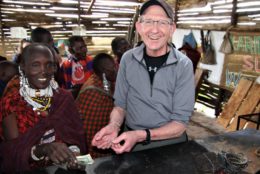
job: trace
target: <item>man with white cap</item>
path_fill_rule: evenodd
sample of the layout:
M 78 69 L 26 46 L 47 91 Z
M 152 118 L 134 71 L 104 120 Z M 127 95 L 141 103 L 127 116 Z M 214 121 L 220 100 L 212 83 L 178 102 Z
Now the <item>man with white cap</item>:
M 102 149 L 111 148 L 118 154 L 125 152 L 134 151 L 152 148 L 160 146 L 178 143 L 186 141 L 187 137 L 185 132 L 186 127 L 194 108 L 194 79 L 192 63 L 187 57 L 180 52 L 176 50 L 170 42 L 175 29 L 174 18 L 174 14 L 172 9 L 164 0 L 149 0 L 143 4 L 140 10 L 140 16 L 136 24 L 136 29 L 142 39 L 142 44 L 126 52 L 123 56 L 121 61 L 116 83 L 116 87 L 114 96 L 115 102 L 115 106 L 110 116 L 110 123 L 99 131 L 94 137 L 92 141 L 92 145 Z M 125 121 L 124 132 L 119 135 L 120 129 Z

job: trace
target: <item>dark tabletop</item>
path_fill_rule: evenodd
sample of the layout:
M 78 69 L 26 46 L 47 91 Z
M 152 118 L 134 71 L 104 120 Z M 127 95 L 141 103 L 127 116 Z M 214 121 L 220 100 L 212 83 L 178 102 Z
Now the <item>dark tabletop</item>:
M 87 166 L 86 170 L 88 174 L 195 174 L 212 173 L 212 162 L 215 166 L 213 167 L 219 167 L 219 160 L 216 155 L 224 151 L 232 153 L 243 153 L 248 159 L 250 161 L 248 167 L 242 173 L 254 173 L 260 169 L 260 158 L 255 155 L 255 151 L 260 145 L 260 131 L 253 130 L 246 130 L 231 132 L 195 141 L 189 141 L 184 143 L 167 146 L 136 152 L 126 153 L 121 155 L 117 155 L 96 159 L 94 164 Z
M 195 174 L 200 173 L 196 166 L 196 157 L 203 153 L 208 151 L 205 148 L 193 141 L 189 141 L 189 142 L 178 144 L 161 147 L 142 151 L 127 153 L 120 155 L 116 155 L 108 157 L 96 159 L 94 163 L 87 167 L 87 173 L 90 174 L 174 174 L 172 173 L 181 174 Z
M 218 167 L 219 161 L 218 154 L 223 151 L 235 153 L 243 153 L 248 159 L 250 161 L 247 167 L 239 174 L 246 173 L 255 174 L 260 168 L 260 157 L 257 157 L 255 153 L 256 149 L 260 148 L 260 131 L 252 130 L 239 131 L 231 132 L 194 141 L 190 141 L 183 143 L 172 145 L 141 151 L 128 153 L 95 159 L 94 165 L 87 165 L 86 170 L 87 174 L 196 174 L 213 173 L 212 163 L 215 169 Z M 79 172 L 65 171 L 60 171 L 55 174 L 75 173 Z

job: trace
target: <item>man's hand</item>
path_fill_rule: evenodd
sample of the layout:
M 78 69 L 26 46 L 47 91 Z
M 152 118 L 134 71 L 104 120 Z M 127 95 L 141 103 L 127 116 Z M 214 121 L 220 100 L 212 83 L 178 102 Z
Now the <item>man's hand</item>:
M 133 147 L 134 147 L 136 143 L 144 141 L 146 136 L 146 132 L 143 130 L 134 130 L 136 131 L 131 131 L 125 132 L 123 133 L 114 140 L 113 139 L 112 149 L 118 154 L 120 154 L 126 152 L 130 152 Z
M 107 149 L 111 147 L 112 143 L 112 142 L 117 136 L 120 129 L 119 129 L 118 125 L 117 125 L 113 123 L 109 123 L 108 125 L 103 128 L 98 132 L 96 134 L 93 138 L 92 143 L 92 145 L 97 147 L 98 148 L 103 149 Z

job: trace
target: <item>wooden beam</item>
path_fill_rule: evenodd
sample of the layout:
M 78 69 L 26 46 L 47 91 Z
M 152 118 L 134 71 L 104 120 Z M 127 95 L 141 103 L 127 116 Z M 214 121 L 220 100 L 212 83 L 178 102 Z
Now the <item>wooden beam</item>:
M 95 2 L 95 0 L 91 0 L 90 6 L 89 7 L 87 11 L 87 14 L 90 14 L 92 8 Z

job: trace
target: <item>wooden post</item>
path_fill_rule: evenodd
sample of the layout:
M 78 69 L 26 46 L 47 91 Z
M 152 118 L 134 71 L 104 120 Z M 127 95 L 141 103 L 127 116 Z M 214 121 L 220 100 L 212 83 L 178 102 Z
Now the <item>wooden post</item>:
M 131 24 L 130 29 L 127 36 L 127 40 L 128 40 L 131 46 L 133 46 L 135 42 L 136 38 L 136 34 L 138 39 L 138 33 L 137 33 L 135 28 L 135 24 L 138 19 L 139 15 L 139 7 L 138 9 L 137 7 L 136 12 L 134 16 L 132 22 L 132 26 Z
M 2 51 L 4 55 L 2 56 L 6 57 L 6 51 L 5 46 L 4 33 L 2 20 L 2 16 L 1 7 L 0 9 L 0 24 L 1 36 L 2 50 Z M 2 0 L 0 0 L 1 2 L 2 4 Z
M 236 28 L 238 16 L 236 12 L 237 8 L 237 0 L 233 0 L 233 6 L 231 16 L 231 24 L 234 28 L 235 26 Z
M 80 26 L 80 15 L 81 11 L 80 6 L 80 0 L 78 0 L 78 19 L 77 23 L 78 21 L 78 26 Z
M 177 29 L 177 27 L 178 15 L 177 17 L 178 13 L 179 7 L 178 3 L 179 5 L 179 0 L 176 0 L 175 3 L 175 9 L 174 16 L 175 14 L 174 19 L 174 21 Z

